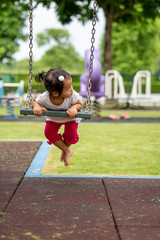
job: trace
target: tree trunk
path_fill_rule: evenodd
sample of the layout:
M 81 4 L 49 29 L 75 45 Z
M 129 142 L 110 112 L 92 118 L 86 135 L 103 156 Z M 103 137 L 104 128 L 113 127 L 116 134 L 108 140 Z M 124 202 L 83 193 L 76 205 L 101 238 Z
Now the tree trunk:
M 105 10 L 104 8 L 104 11 L 106 19 L 105 36 L 105 45 L 104 62 L 104 66 L 105 72 L 112 69 L 112 29 L 113 15 L 113 11 L 112 6 L 107 6 Z

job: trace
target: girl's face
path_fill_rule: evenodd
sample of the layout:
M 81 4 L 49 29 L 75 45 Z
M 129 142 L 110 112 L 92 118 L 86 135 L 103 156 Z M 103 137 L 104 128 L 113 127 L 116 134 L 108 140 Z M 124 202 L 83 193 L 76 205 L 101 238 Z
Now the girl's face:
M 67 98 L 71 97 L 71 96 L 73 93 L 72 78 L 68 78 L 70 79 L 65 79 L 63 83 L 63 90 L 61 95 L 60 96 L 64 98 Z

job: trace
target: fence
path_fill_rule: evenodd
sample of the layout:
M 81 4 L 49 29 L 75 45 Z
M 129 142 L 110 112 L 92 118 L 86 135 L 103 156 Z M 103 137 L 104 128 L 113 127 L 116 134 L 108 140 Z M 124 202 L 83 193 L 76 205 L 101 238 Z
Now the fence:
M 10 74 L 0 73 L 0 75 L 3 81 L 6 82 L 14 83 L 15 82 L 20 82 L 20 80 L 23 80 L 24 82 L 24 92 L 27 92 L 28 86 L 28 74 Z M 128 95 L 131 91 L 131 87 L 132 89 L 134 75 L 127 74 L 123 73 L 124 74 L 121 74 L 123 78 L 125 90 L 125 91 Z M 151 77 L 151 93 L 160 93 L 160 76 L 155 74 L 152 74 Z M 73 87 L 78 93 L 80 90 L 80 83 L 79 78 L 80 80 L 80 75 L 78 74 L 76 75 L 72 75 L 73 83 Z M 45 91 L 43 84 L 39 84 L 34 81 L 34 75 L 33 77 L 33 82 L 32 87 L 34 91 L 38 92 L 42 93 L 41 92 Z M 146 91 L 145 90 L 145 84 L 143 85 L 142 83 L 142 92 Z M 9 88 L 7 89 L 6 87 L 6 90 L 7 94 L 10 90 Z

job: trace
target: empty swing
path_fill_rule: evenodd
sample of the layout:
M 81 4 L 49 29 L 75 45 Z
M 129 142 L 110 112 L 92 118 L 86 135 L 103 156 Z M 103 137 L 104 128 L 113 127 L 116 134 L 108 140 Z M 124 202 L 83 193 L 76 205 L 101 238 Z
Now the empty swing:
M 27 95 L 26 99 L 25 108 L 21 108 L 20 113 L 22 115 L 34 115 L 32 104 L 33 99 L 32 94 L 32 76 L 33 78 L 32 70 L 33 44 L 33 9 L 32 0 L 30 0 L 29 5 L 29 24 L 30 22 L 29 29 L 29 83 Z M 91 107 L 91 97 L 92 77 L 93 68 L 94 50 L 95 34 L 96 16 L 96 12 L 97 4 L 96 0 L 94 0 L 93 5 L 93 9 L 92 28 L 92 32 L 91 30 L 92 35 L 91 39 L 90 58 L 89 76 L 88 79 L 88 90 L 85 111 L 79 111 L 75 117 L 78 118 L 91 119 L 92 114 Z M 47 111 L 42 111 L 42 116 L 46 116 L 63 117 L 69 117 L 65 110 L 52 110 L 47 108 Z

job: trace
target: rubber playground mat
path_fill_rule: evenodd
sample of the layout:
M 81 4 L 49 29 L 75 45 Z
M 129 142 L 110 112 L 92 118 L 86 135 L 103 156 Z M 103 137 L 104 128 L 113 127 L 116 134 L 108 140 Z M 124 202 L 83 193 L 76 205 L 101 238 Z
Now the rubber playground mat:
M 160 179 L 108 178 L 110 177 L 98 178 L 73 178 L 51 177 L 41 178 L 23 177 L 41 144 L 40 142 L 0 142 L 0 204 L 0 239 L 32 240 L 30 239 L 41 240 L 61 239 L 66 240 L 105 240 L 156 240 L 160 239 Z

